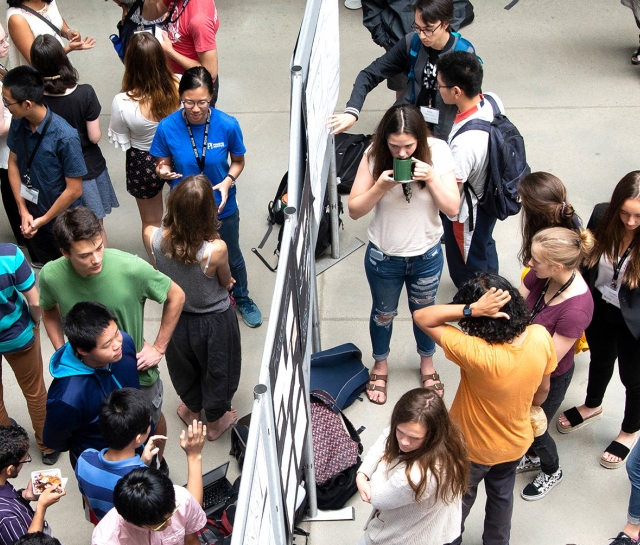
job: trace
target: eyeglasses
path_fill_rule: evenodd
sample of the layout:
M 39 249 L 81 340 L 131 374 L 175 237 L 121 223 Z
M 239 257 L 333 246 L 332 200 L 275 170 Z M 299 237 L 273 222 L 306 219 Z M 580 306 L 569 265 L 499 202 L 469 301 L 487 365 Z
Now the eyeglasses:
M 434 28 L 432 29 L 424 29 L 420 27 L 414 22 L 411 26 L 412 30 L 419 34 L 423 34 L 425 37 L 429 37 L 434 35 L 437 30 L 441 27 L 443 23 L 442 22 Z
M 202 109 L 207 107 L 210 103 L 211 99 L 208 100 L 199 100 L 201 101 L 185 100 L 181 101 L 185 109 L 193 109 L 197 103 L 198 107 Z
M 11 103 L 7 101 L 3 96 L 2 98 L 2 103 L 3 103 L 5 107 L 9 107 L 13 105 L 21 103 L 23 101 L 16 101 Z
M 27 458 L 18 462 L 15 464 L 16 466 L 27 463 L 31 463 L 32 462 L 32 458 L 30 454 L 27 454 Z
M 163 530 L 164 528 L 169 522 L 178 510 L 180 506 L 179 502 L 176 502 L 176 506 L 174 510 L 169 516 L 166 520 L 156 527 L 154 528 L 149 528 L 150 530 L 155 532 Z
M 445 88 L 443 89 L 449 88 L 453 88 L 454 86 L 445 85 L 441 85 L 437 83 L 436 82 L 435 87 L 438 90 Z

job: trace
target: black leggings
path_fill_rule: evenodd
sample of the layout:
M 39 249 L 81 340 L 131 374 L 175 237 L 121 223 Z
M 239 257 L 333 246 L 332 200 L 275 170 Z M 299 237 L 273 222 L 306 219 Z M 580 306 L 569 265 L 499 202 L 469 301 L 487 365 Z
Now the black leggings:
M 620 309 L 604 301 L 599 291 L 594 289 L 594 309 L 593 318 L 586 331 L 591 356 L 585 405 L 589 408 L 595 408 L 601 405 L 609 382 L 612 378 L 615 362 L 617 358 L 620 378 L 626 390 L 624 417 L 621 428 L 624 433 L 634 433 L 640 429 L 640 341 L 633 336 L 626 325 Z

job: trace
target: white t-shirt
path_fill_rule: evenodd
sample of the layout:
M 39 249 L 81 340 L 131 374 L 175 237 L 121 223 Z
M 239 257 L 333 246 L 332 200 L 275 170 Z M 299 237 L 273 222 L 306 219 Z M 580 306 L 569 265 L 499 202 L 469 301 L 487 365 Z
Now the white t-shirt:
M 159 122 L 152 121 L 147 119 L 142 115 L 138 102 L 128 97 L 126 93 L 120 93 L 114 97 L 112 105 L 110 123 L 108 131 L 109 140 L 116 148 L 120 147 L 124 151 L 131 147 L 145 151 L 149 151 Z
M 488 100 L 483 99 L 480 104 L 468 111 L 457 115 L 454 121 L 449 138 L 449 143 L 456 166 L 456 179 L 459 184 L 468 181 L 473 189 L 470 194 L 474 209 L 477 205 L 478 199 L 483 196 L 489 161 L 488 153 L 489 133 L 482 130 L 470 130 L 461 134 L 457 138 L 453 138 L 460 128 L 473 119 L 479 119 L 491 122 L 494 117 L 493 108 Z M 469 216 L 468 204 L 462 186 L 460 192 L 461 199 L 458 216 L 449 217 L 451 221 L 466 222 Z M 501 112 L 504 113 L 504 107 L 499 97 L 492 93 L 485 93 L 495 100 Z
M 386 192 L 373 209 L 373 214 L 368 229 L 369 240 L 384 253 L 391 256 L 410 257 L 423 254 L 438 243 L 443 233 L 442 224 L 439 215 L 439 210 L 427 186 L 421 190 L 418 182 L 411 182 L 412 196 L 410 203 L 407 202 L 402 188 L 400 184 Z M 455 164 L 450 149 L 445 141 L 429 137 L 428 142 L 431 149 L 433 167 L 436 173 L 441 176 L 455 170 Z M 371 173 L 373 171 L 372 161 L 369 161 Z
M 47 34 L 55 37 L 64 47 L 64 43 L 61 37 L 45 22 L 38 17 L 18 7 L 12 7 L 7 9 L 6 15 L 7 19 L 7 27 L 10 17 L 17 15 L 21 16 L 26 20 L 30 27 L 34 37 Z M 63 26 L 63 19 L 59 12 L 56 4 L 56 0 L 51 0 L 53 1 L 38 12 L 51 22 L 55 26 L 60 30 Z M 9 39 L 8 68 L 11 69 L 20 66 L 29 64 L 12 41 L 13 40 Z

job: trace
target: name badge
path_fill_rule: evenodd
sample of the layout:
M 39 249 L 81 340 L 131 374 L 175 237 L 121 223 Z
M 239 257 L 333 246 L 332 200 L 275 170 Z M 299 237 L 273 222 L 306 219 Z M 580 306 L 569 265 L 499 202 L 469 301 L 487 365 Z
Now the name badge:
M 38 201 L 39 191 L 33 188 L 28 188 L 25 184 L 21 184 L 20 195 L 25 200 L 37 205 Z
M 620 308 L 620 305 L 618 296 L 618 292 L 614 290 L 608 285 L 602 288 L 602 297 L 604 301 L 617 307 Z
M 421 106 L 420 109 L 424 118 L 426 122 L 436 125 L 439 121 L 439 110 L 432 108 Z

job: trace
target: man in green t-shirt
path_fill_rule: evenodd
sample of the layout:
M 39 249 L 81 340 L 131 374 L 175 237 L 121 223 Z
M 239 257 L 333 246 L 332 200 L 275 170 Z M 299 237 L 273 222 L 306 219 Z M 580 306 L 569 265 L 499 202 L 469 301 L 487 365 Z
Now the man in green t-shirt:
M 169 278 L 152 267 L 149 263 L 134 255 L 110 248 L 104 248 L 99 221 L 92 211 L 82 206 L 62 212 L 54 224 L 54 234 L 64 256 L 47 264 L 42 268 L 39 278 L 40 292 L 40 304 L 47 333 L 56 351 L 64 344 L 62 318 L 77 302 L 94 301 L 103 304 L 116 316 L 119 328 L 129 334 L 135 342 L 138 372 L 142 391 L 148 396 L 154 407 L 153 417 L 157 435 L 166 435 L 166 423 L 161 411 L 163 391 L 158 365 L 165 351 L 181 313 L 185 298 L 183 290 Z M 144 314 L 144 304 L 148 298 L 164 305 L 158 334 L 153 344 L 149 345 L 143 338 Z

